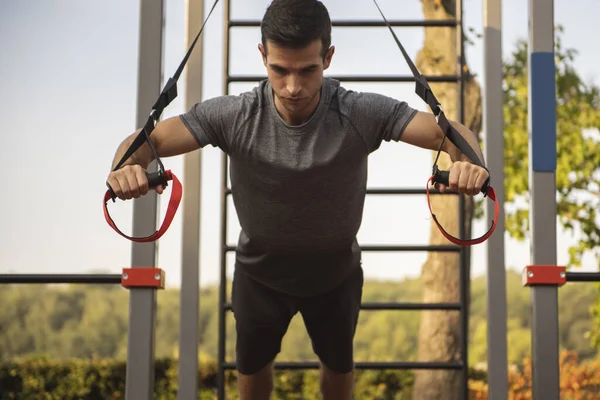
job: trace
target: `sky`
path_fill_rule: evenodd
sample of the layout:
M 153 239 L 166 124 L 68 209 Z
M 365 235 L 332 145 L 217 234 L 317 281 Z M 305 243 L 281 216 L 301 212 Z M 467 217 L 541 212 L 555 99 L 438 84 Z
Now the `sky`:
M 3 227 L 0 231 L 0 273 L 83 273 L 94 271 L 117 273 L 130 265 L 131 242 L 116 234 L 106 223 L 101 206 L 107 176 L 117 145 L 135 129 L 139 14 L 139 1 L 0 0 L 0 120 L 3 126 L 0 144 L 0 160 L 4 168 L 3 195 L 0 199 Z M 359 237 L 360 244 L 427 244 L 431 219 L 424 196 L 368 196 Z M 332 39 L 337 51 L 328 75 L 409 74 L 408 68 L 387 28 L 334 28 Z M 594 0 L 555 0 L 555 23 L 565 26 L 564 44 L 579 51 L 575 66 L 585 79 L 600 84 L 600 59 L 595 38 L 600 32 L 595 16 L 600 15 L 600 3 Z M 221 152 L 215 148 L 202 149 L 201 285 L 218 283 L 219 265 Z M 384 143 L 370 160 L 369 187 L 424 188 L 431 169 L 431 153 L 399 143 Z M 203 99 L 222 95 L 222 0 L 209 20 L 202 38 L 205 57 Z M 427 253 L 363 253 L 365 272 L 367 279 L 398 279 L 418 276 Z M 185 0 L 168 0 L 165 10 L 164 78 L 172 76 L 185 53 Z M 265 74 L 258 52 L 259 28 L 244 28 L 232 31 L 232 74 Z M 168 232 L 159 241 L 158 266 L 166 270 L 168 287 L 178 286 L 181 279 L 181 207 Z M 528 8 L 526 0 L 503 0 L 503 54 L 507 58 L 519 38 L 527 39 Z M 381 19 L 372 1 L 323 0 L 333 19 Z M 409 102 L 413 107 L 426 110 L 422 101 L 414 94 L 414 84 L 347 84 L 350 89 L 383 93 Z M 423 19 L 421 4 L 416 0 L 378 0 L 387 19 Z M 520 270 L 530 262 L 529 242 L 517 242 L 506 235 L 506 268 Z M 269 0 L 232 0 L 233 19 L 260 19 Z M 473 27 L 477 33 L 483 33 L 482 0 L 464 0 L 465 27 Z M 396 32 L 413 60 L 422 44 L 422 28 L 396 28 Z M 109 203 L 111 214 L 123 232 L 131 232 L 131 202 Z M 483 40 L 478 39 L 466 49 L 470 69 L 483 80 Z M 486 274 L 486 243 L 473 247 L 472 276 Z M 567 261 L 567 247 L 575 239 L 559 230 L 557 244 L 559 264 Z M 162 113 L 164 118 L 184 113 L 182 77 L 179 97 Z M 234 245 L 240 228 L 229 200 L 228 242 Z M 166 167 L 182 178 L 182 156 L 162 159 Z M 486 232 L 488 219 L 474 224 L 474 237 Z M 231 94 L 251 89 L 252 84 L 231 84 Z M 596 269 L 593 258 L 585 258 L 585 269 Z M 163 195 L 161 204 L 166 205 L 170 189 Z M 214 1 L 205 0 L 207 12 Z M 228 258 L 231 275 L 233 253 Z M 158 217 L 164 217 L 164 205 Z

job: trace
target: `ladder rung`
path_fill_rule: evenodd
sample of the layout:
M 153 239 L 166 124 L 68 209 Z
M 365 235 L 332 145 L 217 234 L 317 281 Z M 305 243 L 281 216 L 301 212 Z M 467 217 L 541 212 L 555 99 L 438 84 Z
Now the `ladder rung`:
M 376 82 L 380 83 L 401 82 L 414 82 L 415 80 L 414 76 L 410 75 L 377 76 L 369 75 L 353 76 L 349 75 L 347 76 L 331 76 L 331 78 L 341 81 L 360 82 Z M 268 78 L 265 76 L 227 76 L 227 83 L 242 82 L 258 82 Z M 453 83 L 459 80 L 459 76 L 449 75 L 441 75 L 437 76 L 424 76 L 428 82 L 448 82 Z
M 355 369 L 368 370 L 388 370 L 393 369 L 397 370 L 404 369 L 408 370 L 421 369 L 430 369 L 459 370 L 464 368 L 464 364 L 460 361 L 454 362 L 355 362 Z M 321 365 L 317 362 L 277 362 L 273 364 L 275 369 L 284 370 L 313 369 L 318 369 Z M 236 369 L 236 363 L 224 363 L 222 364 L 225 369 Z
M 362 309 L 367 310 L 461 310 L 461 303 L 395 303 L 391 302 L 389 303 L 363 303 L 361 306 Z
M 361 247 L 361 251 L 374 252 L 446 252 L 461 252 L 461 247 L 454 245 L 406 245 L 402 246 L 396 245 L 366 245 Z M 236 246 L 225 246 L 225 252 L 231 252 L 236 250 Z
M 461 303 L 363 303 L 360 309 L 367 310 L 461 310 Z M 232 310 L 232 303 L 225 303 L 223 307 L 224 310 L 228 311 Z
M 404 189 L 400 188 L 372 188 L 367 190 L 367 194 L 384 195 L 423 195 L 427 194 L 426 189 L 414 188 L 408 188 Z M 429 190 L 429 195 L 445 195 L 458 194 L 458 192 L 448 191 L 442 193 L 434 189 Z
M 454 27 L 460 24 L 460 21 L 455 19 L 450 19 L 446 20 L 387 20 L 392 27 Z M 337 27 L 387 27 L 384 21 L 368 20 L 332 20 L 332 26 Z M 261 21 L 257 20 L 229 20 L 229 27 L 260 27 Z
M 418 188 L 404 188 L 406 189 L 398 188 L 372 188 L 367 190 L 366 194 L 383 195 L 425 195 L 427 190 Z M 442 193 L 432 188 L 429 192 L 430 195 L 453 195 L 458 194 L 458 192 L 448 191 Z M 231 195 L 231 188 L 225 188 L 225 195 Z

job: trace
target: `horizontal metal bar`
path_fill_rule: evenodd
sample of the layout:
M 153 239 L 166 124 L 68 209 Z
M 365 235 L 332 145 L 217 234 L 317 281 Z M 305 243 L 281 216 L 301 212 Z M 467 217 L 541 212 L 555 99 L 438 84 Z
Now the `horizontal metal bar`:
M 352 76 L 331 76 L 331 78 L 341 81 L 352 82 L 376 82 L 380 83 L 401 82 L 414 82 L 415 78 L 411 75 L 394 75 L 390 76 L 356 75 Z M 227 82 L 228 84 L 236 82 L 258 82 L 268 78 L 265 76 L 260 76 L 227 76 Z M 459 77 L 451 75 L 443 75 L 438 76 L 424 76 L 428 82 L 448 82 L 453 83 L 458 81 Z
M 570 282 L 600 282 L 600 272 L 566 272 L 566 280 Z
M 455 19 L 451 19 L 449 20 L 387 20 L 392 27 L 455 27 L 461 22 Z M 332 26 L 337 27 L 387 27 L 384 21 L 372 20 L 332 20 Z M 229 27 L 260 27 L 261 21 L 259 20 L 229 20 Z
M 0 274 L 0 284 L 120 284 L 122 275 L 120 274 Z
M 461 303 L 363 303 L 361 306 L 362 309 L 367 310 L 461 310 Z
M 402 252 L 430 252 L 434 251 L 439 252 L 460 252 L 460 247 L 453 245 L 406 245 L 402 246 L 398 245 L 366 245 L 361 247 L 361 251 L 374 252 L 393 252 L 397 251 Z M 227 252 L 231 252 L 236 250 L 236 246 L 227 245 L 224 250 Z
M 382 195 L 426 195 L 427 193 L 426 189 L 412 188 L 400 189 L 402 188 L 372 188 L 367 190 L 367 194 Z M 442 193 L 434 189 L 429 190 L 429 195 L 457 195 L 458 192 L 451 191 L 447 191 Z
M 361 304 L 361 309 L 366 310 L 440 310 L 461 310 L 461 304 L 459 303 L 385 303 L 377 303 L 371 302 Z M 227 311 L 232 311 L 232 304 L 228 302 L 224 304 L 223 308 Z
M 427 195 L 426 189 L 412 188 L 400 189 L 402 188 L 371 188 L 367 190 L 366 194 L 381 195 Z M 444 194 L 434 189 L 429 191 L 429 195 L 456 195 L 460 193 L 453 191 L 446 191 Z M 227 188 L 225 191 L 225 195 L 231 195 L 231 188 Z
M 394 245 L 366 245 L 361 247 L 361 251 L 384 252 L 402 251 L 405 252 L 428 252 L 432 251 L 443 252 L 460 252 L 460 246 L 450 245 L 406 245 L 402 246 Z
M 464 363 L 460 361 L 455 362 L 359 362 L 355 363 L 355 368 L 362 370 L 389 370 L 393 369 L 398 370 L 402 369 L 411 370 L 419 369 L 422 370 L 432 369 L 451 370 L 459 370 L 464 368 Z M 321 365 L 317 362 L 278 362 L 274 363 L 274 368 L 281 370 L 318 369 Z M 226 369 L 236 369 L 236 363 L 223 363 L 223 367 Z

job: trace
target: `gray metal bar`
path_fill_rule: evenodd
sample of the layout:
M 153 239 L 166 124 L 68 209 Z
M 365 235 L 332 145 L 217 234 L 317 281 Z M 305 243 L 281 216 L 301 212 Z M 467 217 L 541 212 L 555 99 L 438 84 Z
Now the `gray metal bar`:
M 384 252 L 394 252 L 398 251 L 409 252 L 425 252 L 429 251 L 450 252 L 460 252 L 461 250 L 459 246 L 453 245 L 406 245 L 402 246 L 396 245 L 361 245 L 361 251 Z M 232 252 L 236 250 L 236 246 L 228 245 L 223 249 L 227 252 Z
M 461 310 L 461 303 L 364 303 L 360 305 L 362 310 L 412 310 L 416 311 L 429 310 Z M 224 305 L 224 310 L 232 310 L 231 302 Z
M 427 195 L 426 189 L 414 188 L 405 188 L 407 189 L 399 188 L 370 188 L 372 189 L 367 189 L 366 193 L 376 195 Z M 436 190 L 432 189 L 428 191 L 430 195 L 457 195 L 457 192 L 453 192 L 449 190 L 443 193 Z M 231 193 L 231 189 L 227 188 L 225 194 L 229 196 Z
M 355 368 L 359 370 L 435 370 L 460 370 L 464 368 L 464 364 L 460 361 L 454 362 L 359 362 L 355 363 Z M 276 362 L 273 369 L 280 370 L 316 369 L 320 368 L 320 363 L 316 362 Z M 225 369 L 235 369 L 235 363 L 225 363 L 224 365 Z
M 397 188 L 374 188 L 370 189 L 367 189 L 367 194 L 378 195 L 426 195 L 427 193 L 426 189 L 412 188 L 403 189 Z M 453 192 L 449 190 L 443 193 L 433 189 L 428 191 L 430 195 L 457 195 L 457 192 Z
M 529 170 L 531 190 L 530 213 L 532 265 L 556 265 L 556 182 L 555 178 L 556 162 L 556 114 L 554 48 L 554 0 L 529 0 L 529 63 L 528 68 L 529 80 Z M 558 313 L 558 289 L 556 285 L 549 286 L 541 285 L 531 287 L 532 331 L 532 391 L 534 399 L 559 400 L 559 348 Z
M 121 284 L 121 274 L 0 274 L 0 284 Z
M 220 240 L 220 276 L 218 318 L 219 325 L 218 344 L 217 397 L 220 400 L 226 400 L 226 395 L 225 375 L 226 353 L 226 318 L 225 311 L 221 305 L 225 304 L 227 300 L 227 226 L 228 211 L 227 202 L 228 178 L 228 156 L 224 152 L 221 157 L 222 161 L 221 180 L 221 214 L 220 229 L 221 233 Z M 223 0 L 223 40 L 224 50 L 223 54 L 224 58 L 223 63 L 223 95 L 229 95 L 230 49 L 230 35 L 229 22 L 231 19 L 231 7 L 230 0 Z
M 127 363 L 126 372 L 126 392 L 125 396 L 127 400 L 152 399 L 154 379 L 156 304 L 156 288 L 130 288 L 130 298 Z M 136 126 L 140 127 L 144 125 L 154 102 L 161 90 L 163 38 L 163 0 L 140 0 L 140 12 L 137 109 Z M 156 192 L 150 191 L 147 195 L 135 200 L 133 210 L 133 236 L 145 236 L 155 231 L 157 227 L 158 201 Z M 132 244 L 131 267 L 152 267 L 156 265 L 157 249 L 155 243 L 134 243 Z M 152 163 L 149 171 L 156 171 L 156 164 Z
M 466 246 L 459 247 L 459 283 L 460 325 L 459 331 L 460 337 L 460 356 L 463 367 L 460 372 L 460 381 L 461 381 L 459 398 L 466 400 L 468 399 L 468 343 L 469 321 L 470 276 L 470 248 Z M 455 7 L 455 16 L 458 22 L 456 26 L 457 66 L 456 64 L 458 79 L 456 89 L 457 98 L 456 117 L 460 123 L 465 123 L 465 117 L 464 103 L 465 95 L 465 79 L 464 68 L 465 64 L 464 47 L 463 16 L 463 0 L 456 0 Z M 466 239 L 466 203 L 464 195 L 459 195 L 458 204 L 458 216 L 459 224 L 458 228 L 459 238 L 462 240 Z
M 180 306 L 180 321 L 178 375 L 178 399 L 183 400 L 197 397 L 198 384 L 197 380 L 198 372 L 199 320 L 200 238 L 201 188 L 201 151 L 196 151 L 183 155 L 183 179 L 186 189 L 183 193 L 182 206 L 183 215 L 182 220 L 182 252 Z M 190 56 L 185 71 L 185 91 L 184 108 L 187 110 L 202 100 L 203 58 L 203 36 L 196 43 L 194 50 Z M 186 0 L 185 6 L 186 24 L 186 42 L 185 47 L 189 48 L 201 27 L 204 20 L 204 0 Z
M 451 19 L 447 20 L 387 20 L 392 27 L 455 27 L 458 21 Z M 371 27 L 387 27 L 385 22 L 377 20 L 332 20 L 332 27 L 358 27 L 362 28 Z M 260 20 L 233 20 L 229 22 L 229 27 L 260 27 Z
M 388 76 L 382 75 L 375 76 L 365 75 L 355 76 L 357 75 L 337 76 L 332 75 L 331 78 L 344 82 L 384 83 L 408 83 L 416 81 L 413 75 L 389 75 Z M 268 78 L 266 76 L 258 75 L 250 75 L 246 76 L 227 76 L 227 83 L 246 83 L 259 82 Z M 459 80 L 459 76 L 443 75 L 437 75 L 433 76 L 424 76 L 428 82 L 436 82 L 455 83 Z
M 502 26 L 502 0 L 485 0 L 483 6 L 484 42 L 484 75 L 485 79 L 483 100 L 484 114 L 485 150 L 486 164 L 489 170 L 500 207 L 500 212 L 496 228 L 496 233 L 489 238 L 487 243 L 487 308 L 488 312 L 487 339 L 488 343 L 487 350 L 488 380 L 490 400 L 508 399 L 507 330 L 506 277 L 504 233 L 505 229 L 504 212 L 504 145 L 502 40 L 501 34 Z M 488 220 L 494 215 L 494 204 L 490 201 L 486 201 L 486 216 Z

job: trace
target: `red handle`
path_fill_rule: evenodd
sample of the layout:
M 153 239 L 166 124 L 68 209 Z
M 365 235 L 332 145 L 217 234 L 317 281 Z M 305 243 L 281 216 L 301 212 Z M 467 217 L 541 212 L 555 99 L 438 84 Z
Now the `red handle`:
M 485 191 L 485 195 L 491 200 L 495 202 L 494 218 L 490 228 L 484 235 L 476 239 L 464 240 L 459 239 L 451 235 L 441 226 L 432 210 L 429 194 L 429 189 L 430 185 L 434 180 L 434 176 L 431 176 L 427 182 L 426 191 L 427 198 L 429 209 L 434 221 L 443 235 L 451 242 L 460 246 L 469 246 L 481 243 L 487 240 L 493 233 L 497 225 L 497 221 L 499 216 L 499 204 L 496 195 L 495 190 L 489 185 Z
M 168 205 L 164 221 L 158 230 L 152 235 L 145 237 L 132 237 L 125 234 L 119 230 L 110 216 L 107 208 L 107 204 L 112 198 L 111 190 L 107 190 L 104 197 L 103 204 L 105 218 L 109 225 L 118 233 L 122 236 L 134 242 L 152 242 L 158 240 L 168 229 L 176 213 L 182 197 L 182 185 L 175 175 L 169 170 L 163 172 L 165 177 L 166 177 L 167 181 L 172 180 L 173 184 L 171 196 Z

